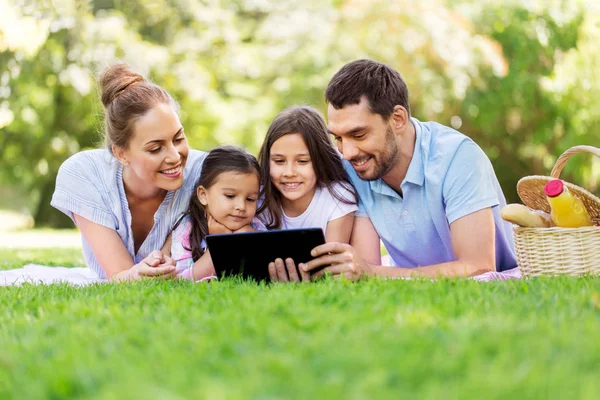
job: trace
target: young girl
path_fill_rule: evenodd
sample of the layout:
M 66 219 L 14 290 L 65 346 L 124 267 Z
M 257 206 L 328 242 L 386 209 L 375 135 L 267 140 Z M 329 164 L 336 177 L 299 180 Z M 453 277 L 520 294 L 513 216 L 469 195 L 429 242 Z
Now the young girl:
M 219 146 L 209 152 L 204 161 L 201 175 L 196 184 L 195 195 L 192 196 L 188 209 L 175 226 L 162 251 L 170 255 L 176 263 L 178 275 L 186 279 L 202 280 L 213 278 L 215 273 L 206 245 L 205 238 L 208 234 L 242 232 L 265 230 L 264 225 L 255 217 L 259 192 L 260 169 L 256 158 L 240 148 L 232 146 Z
M 261 169 L 262 203 L 258 212 L 259 216 L 268 229 L 322 228 L 327 241 L 349 243 L 354 220 L 354 213 L 357 209 L 357 197 L 342 166 L 341 157 L 336 151 L 328 135 L 324 120 L 316 110 L 305 106 L 295 106 L 282 111 L 271 123 L 259 154 L 259 161 Z

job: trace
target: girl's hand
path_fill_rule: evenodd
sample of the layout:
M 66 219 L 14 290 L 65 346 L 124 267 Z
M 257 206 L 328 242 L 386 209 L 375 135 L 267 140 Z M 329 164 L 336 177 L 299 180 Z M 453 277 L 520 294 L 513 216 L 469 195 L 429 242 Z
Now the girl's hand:
M 209 234 L 227 234 L 232 233 L 232 231 L 217 221 L 211 216 L 209 214 L 208 221 L 208 226 Z
M 310 274 L 299 268 L 297 270 L 294 260 L 290 258 L 285 259 L 285 263 L 281 258 L 277 258 L 274 262 L 269 263 L 268 268 L 270 279 L 275 282 L 307 282 L 311 280 Z
M 237 230 L 233 233 L 253 232 L 257 231 L 249 224 L 248 224 Z

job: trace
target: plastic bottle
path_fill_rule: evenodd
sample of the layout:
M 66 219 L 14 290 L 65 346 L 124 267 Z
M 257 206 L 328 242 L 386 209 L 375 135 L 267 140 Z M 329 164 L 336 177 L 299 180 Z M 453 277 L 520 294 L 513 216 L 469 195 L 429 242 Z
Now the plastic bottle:
M 545 186 L 544 191 L 551 208 L 551 216 L 552 220 L 557 227 L 563 227 L 574 228 L 594 225 L 582 201 L 569 190 L 559 178 L 548 182 Z

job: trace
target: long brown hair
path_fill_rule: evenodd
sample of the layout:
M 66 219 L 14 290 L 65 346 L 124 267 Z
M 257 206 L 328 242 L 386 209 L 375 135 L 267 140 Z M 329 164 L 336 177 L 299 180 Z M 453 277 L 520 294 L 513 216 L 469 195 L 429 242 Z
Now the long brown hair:
M 317 181 L 316 185 L 325 186 L 334 197 L 341 202 L 348 204 L 355 204 L 357 200 L 356 192 L 352 186 L 343 167 L 341 157 L 330 140 L 323 117 L 313 108 L 306 106 L 296 106 L 286 109 L 276 116 L 269 127 L 258 157 L 261 170 L 261 197 L 263 201 L 256 214 L 263 214 L 263 218 L 268 229 L 276 229 L 281 227 L 282 217 L 282 203 L 281 194 L 271 181 L 270 172 L 270 153 L 273 143 L 284 135 L 297 133 L 301 135 L 308 149 Z M 340 183 L 354 194 L 354 201 L 350 201 L 332 187 L 336 182 Z
M 156 105 L 161 104 L 169 104 L 178 112 L 179 106 L 166 90 L 143 77 L 126 64 L 121 63 L 110 66 L 103 72 L 99 80 L 102 101 L 104 108 L 104 119 L 105 141 L 107 147 L 111 152 L 113 145 L 126 149 L 133 134 L 134 123 Z
M 204 253 L 202 246 L 202 242 L 209 233 L 207 216 L 205 206 L 201 204 L 197 194 L 197 190 L 199 186 L 209 189 L 217 180 L 222 173 L 229 172 L 235 172 L 245 174 L 255 173 L 260 179 L 260 168 L 257 159 L 240 147 L 228 145 L 222 145 L 211 150 L 206 157 L 203 163 L 201 174 L 195 185 L 195 189 L 191 199 L 187 210 L 175 225 L 173 231 L 185 216 L 189 215 L 192 221 L 192 227 L 189 240 L 192 253 L 194 261 L 200 258 Z

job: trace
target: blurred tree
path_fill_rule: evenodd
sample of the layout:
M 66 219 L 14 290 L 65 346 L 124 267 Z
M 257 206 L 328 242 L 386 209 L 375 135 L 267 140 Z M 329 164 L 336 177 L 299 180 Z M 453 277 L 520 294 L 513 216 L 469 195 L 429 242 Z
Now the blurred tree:
M 94 78 L 106 65 L 122 59 L 170 91 L 182 106 L 181 117 L 193 148 L 208 149 L 219 143 L 239 143 L 256 152 L 271 119 L 282 109 L 293 104 L 311 104 L 324 111 L 323 91 L 333 73 L 349 60 L 365 57 L 381 60 L 400 70 L 410 86 L 412 113 L 419 118 L 433 120 L 453 126 L 476 140 L 490 157 L 509 200 L 515 202 L 514 184 L 523 175 L 548 173 L 556 156 L 572 144 L 597 143 L 599 85 L 595 74 L 598 57 L 593 49 L 599 38 L 596 15 L 580 11 L 593 3 L 514 1 L 499 3 L 491 1 L 424 0 L 417 2 L 392 2 L 380 0 L 279 1 L 227 0 L 57 0 L 35 3 L 0 0 L 0 184 L 10 183 L 28 193 L 37 225 L 71 226 L 70 221 L 48 206 L 60 162 L 78 150 L 101 146 L 102 114 Z M 600 164 L 581 157 L 567 171 L 569 179 L 594 189 L 600 172 Z

